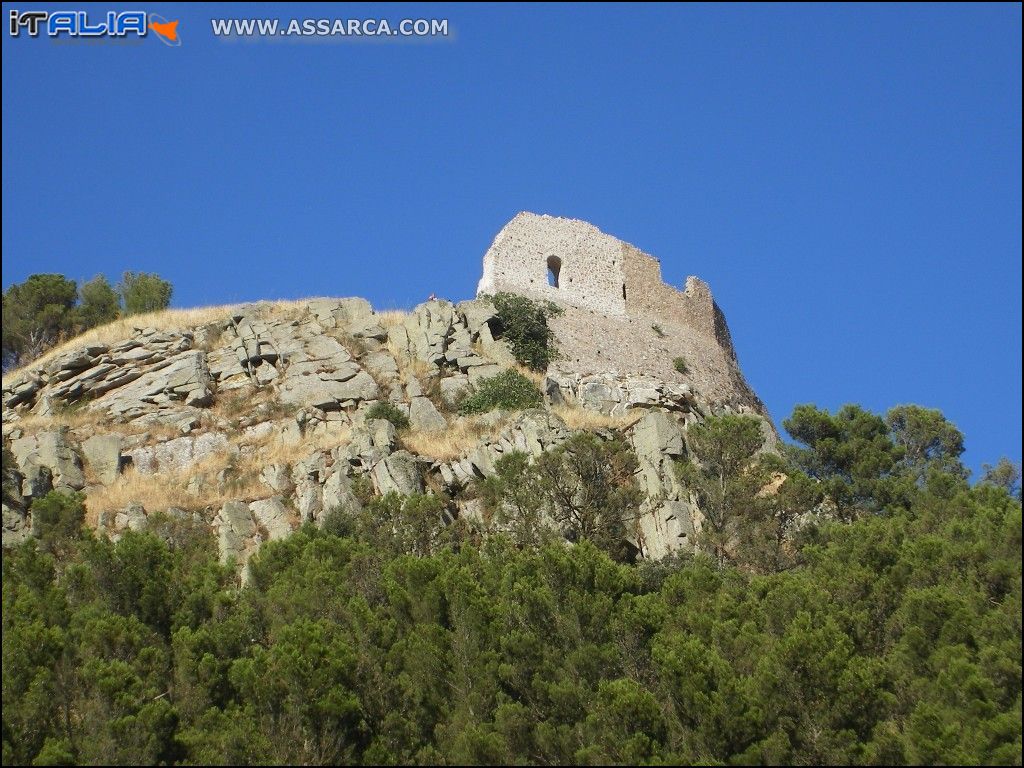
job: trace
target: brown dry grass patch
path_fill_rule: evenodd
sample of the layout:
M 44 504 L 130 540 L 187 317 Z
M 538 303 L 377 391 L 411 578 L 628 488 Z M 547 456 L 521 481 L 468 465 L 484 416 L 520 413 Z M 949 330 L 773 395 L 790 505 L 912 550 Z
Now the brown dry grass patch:
M 458 418 L 447 429 L 434 431 L 406 431 L 399 436 L 403 446 L 412 453 L 439 461 L 448 461 L 461 457 L 482 441 L 496 438 L 511 420 L 511 416 L 495 422 L 485 421 L 483 417 L 471 416 Z
M 580 407 L 576 405 L 551 406 L 550 411 L 563 420 L 568 428 L 572 430 L 585 430 L 592 431 L 600 429 L 610 429 L 620 431 L 627 429 L 640 420 L 643 415 L 643 411 L 634 411 L 618 416 L 612 416 Z
M 406 318 L 411 314 L 408 311 L 400 309 L 389 309 L 377 312 L 376 316 L 381 325 L 388 330 L 404 322 Z
M 251 501 L 268 498 L 276 494 L 259 480 L 259 473 L 266 462 L 259 454 L 218 454 L 186 469 L 145 474 L 129 467 L 114 483 L 92 490 L 87 497 L 87 521 L 95 526 L 101 513 L 121 510 L 131 503 L 141 504 L 149 513 L 173 507 L 188 509 L 217 508 L 231 500 Z M 205 482 L 200 492 L 194 493 L 187 488 L 192 477 L 201 477 Z M 225 482 L 218 482 L 218 473 L 228 470 Z
M 154 328 L 160 331 L 185 331 L 220 320 L 224 320 L 244 306 L 258 306 L 271 318 L 285 316 L 305 308 L 311 302 L 321 299 L 317 297 L 292 300 L 282 300 L 163 310 L 156 312 L 122 317 L 107 324 L 93 328 L 53 348 L 38 358 L 8 373 L 3 377 L 19 375 L 27 370 L 40 367 L 65 352 L 90 344 L 110 344 L 131 338 L 137 329 Z
M 108 415 L 103 411 L 83 407 L 78 408 L 62 410 L 46 415 L 35 414 L 30 412 L 23 415 L 19 414 L 17 419 L 13 419 L 11 423 L 16 423 L 19 428 L 29 432 L 33 432 L 64 427 L 74 429 L 113 424 Z M 119 429 L 124 425 L 118 425 Z

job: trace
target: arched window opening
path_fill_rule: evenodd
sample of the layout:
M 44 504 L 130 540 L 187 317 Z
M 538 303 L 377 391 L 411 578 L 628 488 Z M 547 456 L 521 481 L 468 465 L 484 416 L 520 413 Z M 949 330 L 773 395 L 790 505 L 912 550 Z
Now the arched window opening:
M 561 265 L 561 260 L 556 256 L 549 256 L 547 259 L 547 277 L 548 283 L 551 287 L 558 288 L 559 286 L 559 276 Z

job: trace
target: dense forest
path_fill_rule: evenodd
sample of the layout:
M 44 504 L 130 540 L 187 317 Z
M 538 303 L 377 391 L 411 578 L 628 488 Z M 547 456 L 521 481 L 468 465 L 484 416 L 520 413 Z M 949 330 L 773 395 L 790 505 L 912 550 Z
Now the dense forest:
M 83 528 L 83 500 L 51 493 L 33 504 L 36 539 L 3 554 L 3 760 L 4 764 L 567 763 L 1021 764 L 1021 514 L 1019 469 L 1004 460 L 971 485 L 961 462 L 962 436 L 936 412 L 906 406 L 879 417 L 851 405 L 834 414 L 802 405 L 785 424 L 795 443 L 782 457 L 757 454 L 748 423 L 736 417 L 711 418 L 691 436 L 698 463 L 679 468 L 707 516 L 700 553 L 635 564 L 616 545 L 620 508 L 628 507 L 628 484 L 599 485 L 578 518 L 574 544 L 547 534 L 541 510 L 556 473 L 511 458 L 478 491 L 503 524 L 499 533 L 457 521 L 444 526 L 436 497 L 378 497 L 359 510 L 336 509 L 324 525 L 266 545 L 251 563 L 246 587 L 219 560 L 209 528 L 186 517 L 160 516 L 114 543 Z M 628 474 L 629 456 L 614 441 L 552 456 L 548 469 L 615 467 Z

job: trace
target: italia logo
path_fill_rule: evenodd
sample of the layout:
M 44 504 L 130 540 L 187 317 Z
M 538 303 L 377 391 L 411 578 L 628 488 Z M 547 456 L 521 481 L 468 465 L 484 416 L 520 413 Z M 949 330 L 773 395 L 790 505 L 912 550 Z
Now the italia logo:
M 110 11 L 102 15 L 90 14 L 86 11 L 20 11 L 12 8 L 9 13 L 9 34 L 13 37 L 20 37 L 23 33 L 31 37 L 38 37 L 42 34 L 55 38 L 65 36 L 71 38 L 93 38 L 102 37 L 125 38 L 130 36 L 147 37 L 150 33 L 166 45 L 176 47 L 181 45 L 181 39 L 178 33 L 178 20 L 169 20 L 161 16 L 140 11 Z

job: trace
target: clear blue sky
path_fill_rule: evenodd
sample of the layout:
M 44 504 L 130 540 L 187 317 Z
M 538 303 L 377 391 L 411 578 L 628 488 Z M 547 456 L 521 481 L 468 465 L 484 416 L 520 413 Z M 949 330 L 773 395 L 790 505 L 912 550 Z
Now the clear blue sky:
M 316 5 L 205 6 L 154 4 L 144 9 L 180 21 L 178 49 L 149 38 L 134 46 L 13 39 L 3 30 L 3 287 L 45 270 L 81 279 L 131 269 L 157 272 L 174 283 L 176 306 L 320 295 L 361 295 L 383 308 L 413 306 L 432 292 L 458 300 L 473 295 L 483 253 L 500 227 L 520 209 L 583 218 L 661 258 L 666 279 L 679 286 L 689 273 L 706 278 L 727 316 L 744 370 L 778 422 L 802 401 L 830 408 L 852 401 L 878 411 L 908 401 L 940 409 L 966 433 L 970 465 L 1021 454 L 1021 5 L 569 7 Z M 453 38 L 435 42 L 229 42 L 212 37 L 209 18 L 241 14 L 251 17 L 448 17 Z M 22 9 L 87 7 L 62 4 L 3 4 Z

